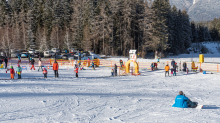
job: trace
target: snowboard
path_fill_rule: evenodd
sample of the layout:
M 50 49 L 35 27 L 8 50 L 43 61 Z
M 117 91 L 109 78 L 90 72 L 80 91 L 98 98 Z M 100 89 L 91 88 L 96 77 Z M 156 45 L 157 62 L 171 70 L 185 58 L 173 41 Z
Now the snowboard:
M 198 104 L 196 108 L 195 106 L 195 109 L 202 109 L 203 107 L 203 105 Z

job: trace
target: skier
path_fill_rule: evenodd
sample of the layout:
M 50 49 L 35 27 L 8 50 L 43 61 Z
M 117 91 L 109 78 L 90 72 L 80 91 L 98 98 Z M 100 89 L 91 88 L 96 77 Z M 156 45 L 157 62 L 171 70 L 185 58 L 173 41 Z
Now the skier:
M 41 60 L 41 57 L 39 53 L 39 60 Z
M 59 76 L 58 73 L 59 66 L 56 60 L 53 64 L 53 69 L 55 74 L 55 78 L 57 78 Z
M 21 57 L 22 56 L 18 55 L 18 64 L 21 63 Z
M 160 60 L 158 56 L 157 63 L 161 63 L 160 62 L 159 60 Z
M 15 73 L 13 66 L 10 66 L 10 69 L 6 69 L 9 70 L 10 70 L 11 79 L 14 79 Z M 7 72 L 8 71 L 6 71 L 6 72 Z
M 157 69 L 157 63 L 155 61 L 154 66 L 154 68 Z
M 166 74 L 167 72 L 169 77 L 169 68 L 168 63 L 165 67 L 165 76 L 166 78 Z
M 18 63 L 17 67 L 18 66 L 16 69 L 16 73 L 18 74 L 18 79 L 21 79 L 21 75 L 22 69 Z
M 94 62 L 92 62 L 92 69 L 95 69 L 94 64 Z
M 172 107 L 185 108 L 192 107 L 190 108 L 194 108 L 199 104 L 196 102 L 192 102 L 189 98 L 188 99 L 182 91 L 179 91 L 179 95 L 177 95 L 176 99 L 175 97 L 175 102 L 172 106 Z
M 114 76 L 114 70 L 112 68 L 111 72 L 111 76 Z
M 120 58 L 120 64 L 122 68 L 123 66 L 123 62 Z
M 152 61 L 151 65 L 151 69 L 153 72 L 154 68 L 154 63 Z
M 33 57 L 30 62 L 32 66 L 31 66 L 30 70 L 32 70 L 32 67 L 35 71 L 35 69 L 34 65 L 35 61 Z
M 41 60 L 38 61 L 38 67 L 39 65 L 38 71 L 39 71 L 40 67 L 43 72 L 42 64 Z
M 174 64 L 173 71 L 173 77 L 175 75 L 176 77 L 176 64 Z
M 4 60 L 5 64 L 5 69 L 7 69 L 8 59 L 6 56 Z
M 78 68 L 77 66 L 75 70 L 74 70 L 76 74 L 76 78 L 78 78 Z
M 183 64 L 183 71 L 186 72 L 187 65 L 185 61 Z
M 174 59 L 172 59 L 171 64 L 172 67 L 174 67 L 175 63 Z
M 115 69 L 114 67 L 115 72 L 115 76 L 117 76 L 117 65 L 115 63 Z
M 44 79 L 45 78 L 47 78 L 47 73 L 48 73 L 46 69 L 47 68 L 43 68 Z

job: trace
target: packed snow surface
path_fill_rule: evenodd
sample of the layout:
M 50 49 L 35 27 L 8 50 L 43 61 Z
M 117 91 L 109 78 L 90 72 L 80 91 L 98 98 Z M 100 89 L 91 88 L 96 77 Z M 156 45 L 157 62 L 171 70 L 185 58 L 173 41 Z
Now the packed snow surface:
M 219 98 L 220 78 L 220 74 L 209 74 L 195 73 L 191 72 L 187 74 L 183 72 L 178 72 L 176 76 L 165 77 L 163 69 L 155 71 L 145 70 L 140 70 L 141 76 L 132 76 L 110 77 L 111 68 L 101 67 L 94 70 L 90 68 L 79 71 L 79 78 L 75 78 L 74 68 L 61 67 L 59 71 L 59 78 L 54 78 L 53 70 L 49 69 L 48 79 L 44 79 L 43 76 L 42 71 L 32 70 L 23 70 L 22 75 L 23 79 L 19 80 L 6 80 L 10 78 L 10 73 L 5 73 L 4 69 L 0 69 L 0 122 L 3 123 L 72 123 L 126 123 L 160 122 L 171 123 L 181 123 L 196 122 L 200 123 L 205 122 L 211 122 L 215 123 L 220 121 L 220 103 Z M 172 105 L 176 96 L 181 89 L 191 100 L 204 105 L 204 109 L 180 108 L 173 108 Z

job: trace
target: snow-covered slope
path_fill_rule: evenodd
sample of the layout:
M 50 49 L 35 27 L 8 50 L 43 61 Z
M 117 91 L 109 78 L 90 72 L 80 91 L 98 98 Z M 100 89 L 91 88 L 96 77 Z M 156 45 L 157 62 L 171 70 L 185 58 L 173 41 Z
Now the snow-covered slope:
M 145 70 L 141 70 L 141 76 L 109 77 L 112 68 L 102 67 L 92 71 L 90 67 L 87 70 L 79 71 L 79 78 L 75 78 L 74 75 L 73 68 L 69 68 L 61 67 L 59 71 L 59 78 L 54 78 L 53 72 L 50 68 L 49 71 L 48 78 L 44 80 L 42 72 L 26 70 L 22 72 L 23 79 L 19 80 L 2 80 L 9 78 L 11 75 L 5 73 L 5 70 L 0 69 L 0 123 L 56 123 L 60 122 L 71 123 L 134 123 L 148 123 L 150 122 L 179 123 L 198 122 L 196 123 L 209 122 L 216 123 L 220 121 L 220 104 L 219 100 L 220 76 L 216 74 L 207 74 L 205 75 L 200 73 L 196 74 L 190 72 L 188 75 L 186 73 L 180 72 L 174 77 L 164 77 L 164 70 L 153 71 Z M 201 110 L 188 108 L 189 109 L 172 108 L 172 105 L 176 96 L 181 89 L 191 100 L 204 105 L 204 109 Z

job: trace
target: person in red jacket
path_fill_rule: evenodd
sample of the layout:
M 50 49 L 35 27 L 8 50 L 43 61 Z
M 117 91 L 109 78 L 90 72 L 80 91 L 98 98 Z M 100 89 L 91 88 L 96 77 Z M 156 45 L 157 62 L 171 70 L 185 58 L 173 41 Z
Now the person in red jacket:
M 56 78 L 60 75 L 58 75 L 58 70 L 59 66 L 56 60 L 53 64 L 53 69 L 55 74 L 55 78 Z
M 11 79 L 14 79 L 15 73 L 13 66 L 10 66 L 10 69 L 7 70 L 10 70 Z
M 78 77 L 78 68 L 77 66 L 75 70 L 74 70 L 76 74 L 77 79 Z
M 47 73 L 48 73 L 46 69 L 47 68 L 43 68 L 44 79 L 45 78 L 47 78 Z

